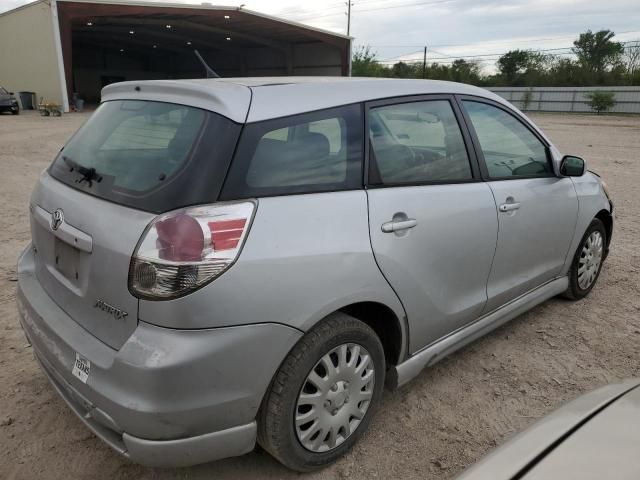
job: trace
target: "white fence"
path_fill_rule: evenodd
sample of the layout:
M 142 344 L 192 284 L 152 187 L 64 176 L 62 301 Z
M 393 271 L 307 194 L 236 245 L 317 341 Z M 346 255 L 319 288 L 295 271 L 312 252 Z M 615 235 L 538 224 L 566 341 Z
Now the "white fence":
M 504 98 L 522 110 L 531 111 L 585 112 L 590 112 L 589 99 L 586 94 L 596 91 L 614 92 L 616 105 L 608 111 L 615 113 L 640 113 L 640 87 L 627 87 L 613 86 L 611 87 L 492 87 L 487 89 Z

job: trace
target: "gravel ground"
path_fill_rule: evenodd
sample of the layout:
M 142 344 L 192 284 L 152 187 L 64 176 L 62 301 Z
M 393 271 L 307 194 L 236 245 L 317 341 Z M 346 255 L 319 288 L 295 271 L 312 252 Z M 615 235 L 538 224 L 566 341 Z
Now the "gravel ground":
M 568 400 L 600 385 L 638 374 L 640 322 L 640 117 L 544 114 L 531 116 L 564 152 L 585 156 L 590 166 L 609 182 L 617 208 L 613 247 L 597 286 L 588 298 L 575 304 L 559 299 L 548 301 L 419 375 L 413 382 L 396 392 L 385 392 L 383 406 L 368 432 L 350 454 L 323 471 L 305 476 L 310 479 L 369 479 L 373 478 L 434 479 L 451 478 L 511 436 Z M 62 144 L 84 120 L 87 114 L 70 114 L 57 118 L 42 118 L 28 111 L 18 117 L 0 116 L 0 282 L 0 478 L 5 479 L 201 479 L 300 478 L 261 452 L 188 469 L 170 470 L 148 469 L 127 462 L 94 437 L 59 399 L 36 364 L 19 327 L 15 304 L 15 260 L 29 238 L 27 207 L 29 193 L 40 171 L 47 166 Z

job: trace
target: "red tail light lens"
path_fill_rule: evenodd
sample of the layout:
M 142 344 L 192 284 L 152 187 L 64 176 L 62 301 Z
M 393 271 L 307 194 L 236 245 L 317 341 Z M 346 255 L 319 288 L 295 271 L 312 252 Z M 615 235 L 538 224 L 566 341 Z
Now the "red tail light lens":
M 156 300 L 175 298 L 185 295 L 205 285 L 217 277 L 230 267 L 237 258 L 247 234 L 255 208 L 254 202 L 238 203 L 206 206 L 184 209 L 157 217 L 146 229 L 132 258 L 129 274 L 129 284 L 131 292 L 137 297 Z
M 157 233 L 157 242 L 159 259 L 179 262 L 182 261 L 197 261 L 201 260 L 202 252 L 204 245 L 204 234 L 197 220 L 184 213 L 180 213 L 174 217 L 170 217 L 164 220 L 158 221 L 155 226 Z
M 208 223 L 211 232 L 213 249 L 219 251 L 232 249 L 236 248 L 239 242 L 246 223 L 246 219 L 237 219 L 235 220 L 221 220 Z

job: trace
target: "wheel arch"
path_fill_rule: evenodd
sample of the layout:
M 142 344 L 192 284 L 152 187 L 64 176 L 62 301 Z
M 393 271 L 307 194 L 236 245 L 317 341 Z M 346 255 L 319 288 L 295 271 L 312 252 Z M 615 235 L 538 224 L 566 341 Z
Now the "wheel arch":
M 613 217 L 611 212 L 605 209 L 601 209 L 594 217 L 602 221 L 605 227 L 606 235 L 606 253 L 608 253 L 609 248 L 613 232 Z
M 349 315 L 363 322 L 373 329 L 383 346 L 387 368 L 395 366 L 405 361 L 408 356 L 409 331 L 407 319 L 401 303 L 394 297 L 397 303 L 392 306 L 385 302 L 373 300 L 368 296 L 363 299 L 331 305 L 310 319 L 299 329 L 303 334 L 297 341 L 293 343 L 283 356 L 282 360 L 273 374 L 269 385 L 263 394 L 260 409 L 264 408 L 264 401 L 282 364 L 308 331 L 333 314 L 339 312 Z
M 338 310 L 361 321 L 373 329 L 383 345 L 387 367 L 398 365 L 403 360 L 406 353 L 406 330 L 403 326 L 403 320 L 397 317 L 393 310 L 387 306 L 381 303 L 373 301 L 363 301 L 344 306 Z

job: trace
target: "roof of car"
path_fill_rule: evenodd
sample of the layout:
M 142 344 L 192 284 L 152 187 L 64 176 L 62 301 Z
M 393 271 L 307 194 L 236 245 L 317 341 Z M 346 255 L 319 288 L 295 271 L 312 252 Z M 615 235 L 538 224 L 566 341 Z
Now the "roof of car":
M 210 79 L 133 81 L 113 84 L 103 88 L 102 101 L 125 99 L 157 100 L 194 106 L 214 111 L 239 123 L 254 122 L 354 103 L 400 96 L 443 93 L 482 96 L 505 104 L 502 98 L 482 88 L 460 83 L 432 80 L 349 77 L 247 77 Z

